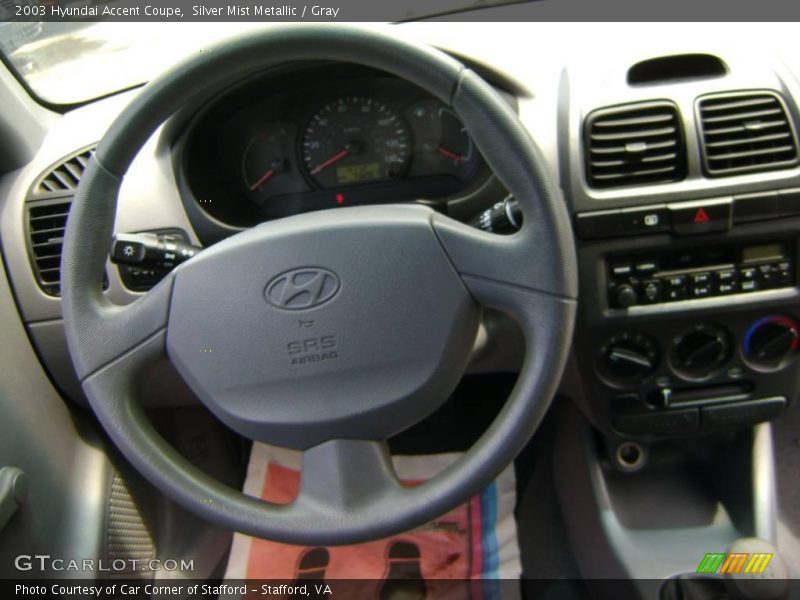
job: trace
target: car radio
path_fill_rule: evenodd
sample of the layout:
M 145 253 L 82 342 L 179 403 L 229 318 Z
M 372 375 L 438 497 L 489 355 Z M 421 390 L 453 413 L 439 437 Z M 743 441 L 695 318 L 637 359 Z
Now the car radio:
M 786 240 L 766 243 L 738 244 L 707 247 L 696 247 L 678 251 L 651 252 L 634 255 L 607 257 L 606 270 L 609 282 L 608 297 L 610 307 L 625 309 L 633 306 L 675 302 L 736 294 L 743 294 L 761 290 L 793 287 L 795 283 L 794 270 L 794 240 Z

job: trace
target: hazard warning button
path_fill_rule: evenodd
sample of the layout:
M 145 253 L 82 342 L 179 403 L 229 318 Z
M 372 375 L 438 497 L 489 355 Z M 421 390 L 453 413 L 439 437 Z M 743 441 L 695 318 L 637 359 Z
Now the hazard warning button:
M 694 235 L 728 230 L 731 226 L 732 214 L 732 198 L 718 198 L 718 199 L 673 203 L 667 204 L 671 217 L 672 229 L 675 234 L 682 235 Z

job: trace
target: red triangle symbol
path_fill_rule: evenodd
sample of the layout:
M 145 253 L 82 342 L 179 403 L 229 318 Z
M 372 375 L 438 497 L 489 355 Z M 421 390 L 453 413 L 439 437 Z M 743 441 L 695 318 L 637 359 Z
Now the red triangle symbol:
M 710 218 L 706 212 L 703 208 L 698 208 L 698 209 L 693 219 L 694 224 L 704 223 L 710 221 Z

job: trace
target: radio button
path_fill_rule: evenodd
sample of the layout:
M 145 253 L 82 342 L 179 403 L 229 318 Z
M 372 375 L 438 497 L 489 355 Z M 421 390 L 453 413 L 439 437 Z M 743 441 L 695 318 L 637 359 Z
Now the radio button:
M 617 263 L 612 263 L 611 268 L 612 275 L 617 278 L 626 278 L 633 274 L 633 268 L 631 262 L 615 262 Z
M 636 273 L 640 275 L 644 275 L 652 273 L 657 270 L 657 265 L 655 261 L 647 260 L 643 260 L 645 261 L 640 261 L 635 264 L 635 269 Z
M 722 283 L 727 283 L 737 280 L 736 271 L 732 269 L 727 269 L 716 272 L 716 278 L 717 282 Z
M 756 278 L 756 269 L 752 267 L 748 267 L 739 269 L 739 274 L 741 279 L 746 280 L 752 280 Z
M 678 301 L 686 299 L 686 288 L 671 288 L 666 291 L 665 296 L 666 301 Z
M 738 290 L 737 274 L 735 270 L 731 269 L 717 271 L 715 274 L 716 286 L 716 293 L 722 295 L 734 293 Z
M 748 292 L 757 291 L 759 288 L 759 282 L 753 279 L 749 279 L 741 282 L 740 290 L 743 292 Z
M 685 275 L 675 275 L 665 279 L 665 285 L 664 298 L 668 301 L 678 301 L 686 298 L 686 289 L 687 279 Z
M 677 275 L 669 277 L 666 281 L 671 288 L 685 288 L 687 280 L 685 275 Z
M 648 280 L 643 282 L 641 287 L 642 301 L 643 303 L 648 304 L 658 303 L 661 298 L 661 283 L 657 280 Z
M 791 262 L 785 261 L 777 264 L 776 277 L 778 284 L 782 285 L 787 286 L 792 284 L 791 269 Z
M 694 286 L 705 286 L 711 282 L 711 274 L 708 272 L 704 272 L 702 273 L 698 273 L 691 275 L 691 281 Z
M 764 285 L 761 287 L 768 287 L 772 286 L 775 282 L 777 278 L 777 273 L 773 273 L 773 266 L 769 264 L 765 264 L 758 267 L 759 280 Z
M 690 293 L 692 298 L 704 298 L 712 296 L 712 288 L 710 284 L 706 285 L 696 286 L 692 288 Z

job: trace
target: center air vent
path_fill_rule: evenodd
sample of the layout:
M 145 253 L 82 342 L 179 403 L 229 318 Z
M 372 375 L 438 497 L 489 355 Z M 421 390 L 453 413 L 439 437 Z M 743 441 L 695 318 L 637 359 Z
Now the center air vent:
M 587 176 L 590 185 L 596 188 L 607 188 L 679 181 L 686 176 L 686 159 L 684 137 L 677 108 L 671 102 L 660 101 L 620 106 L 595 110 L 586 119 L 584 144 Z
M 26 203 L 29 252 L 35 277 L 40 288 L 48 295 L 60 296 L 60 268 L 63 239 L 72 198 L 94 150 L 93 148 L 75 153 L 52 166 L 36 180 L 30 192 Z
M 783 100 L 778 94 L 770 92 L 742 92 L 701 97 L 698 102 L 698 113 L 705 171 L 711 177 L 757 172 L 790 167 L 798 164 L 797 138 L 790 117 Z

